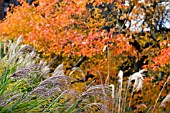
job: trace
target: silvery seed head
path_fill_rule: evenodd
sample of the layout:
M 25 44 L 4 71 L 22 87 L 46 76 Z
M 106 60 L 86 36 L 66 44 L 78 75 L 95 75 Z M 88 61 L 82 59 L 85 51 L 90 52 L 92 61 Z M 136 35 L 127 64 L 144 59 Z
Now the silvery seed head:
M 161 107 L 165 106 L 166 101 L 167 102 L 170 102 L 170 94 L 168 94 L 161 103 L 160 106 Z
M 135 72 L 134 74 L 129 77 L 129 84 L 128 82 L 129 86 L 132 82 L 133 80 L 134 82 L 134 83 L 133 87 L 134 91 L 138 91 L 142 89 L 143 80 L 145 79 L 142 77 L 146 75 L 142 74 L 145 70 L 144 69 L 142 70 L 138 71 L 140 72 Z

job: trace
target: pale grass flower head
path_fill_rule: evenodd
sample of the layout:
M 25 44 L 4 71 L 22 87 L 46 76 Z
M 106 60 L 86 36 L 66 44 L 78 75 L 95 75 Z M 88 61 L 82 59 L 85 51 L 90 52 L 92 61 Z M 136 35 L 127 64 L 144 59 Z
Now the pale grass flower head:
M 105 52 L 107 48 L 107 45 L 104 46 L 102 51 Z
M 111 87 L 112 93 L 111 95 L 113 100 L 114 96 L 114 92 L 115 88 L 113 84 L 110 84 L 109 87 Z
M 40 66 L 38 65 L 32 65 L 32 66 L 19 69 L 13 73 L 12 73 L 10 77 L 15 78 L 22 78 L 27 76 L 28 75 L 30 74 L 28 73 L 35 72 L 37 71 L 37 73 Z
M 66 76 L 62 74 L 56 72 L 57 74 L 47 78 L 47 79 L 44 80 L 40 82 L 38 86 L 35 88 L 33 90 L 30 94 L 30 95 L 34 94 L 34 93 L 42 96 L 42 97 L 46 96 L 44 97 L 49 96 L 53 96 L 57 93 L 60 93 L 68 89 L 68 84 L 72 83 L 71 82 L 71 79 L 73 79 L 68 76 Z M 59 71 L 61 71 L 60 69 Z
M 16 43 L 17 47 L 21 42 L 23 37 L 21 36 L 19 36 Z
M 138 71 L 140 72 L 135 72 L 134 74 L 129 77 L 129 83 L 127 84 L 131 85 L 132 81 L 134 81 L 134 83 L 133 87 L 134 91 L 138 91 L 142 89 L 143 80 L 145 79 L 142 77 L 146 75 L 142 74 L 142 73 L 147 70 L 144 69 L 142 70 Z
M 22 36 L 20 36 L 17 40 L 16 42 L 12 42 L 11 40 L 8 40 L 8 43 L 4 42 L 4 52 L 6 55 L 8 59 L 9 63 L 11 63 L 15 58 L 16 57 L 18 56 L 20 47 L 19 45 L 22 40 Z
M 117 81 L 121 84 L 122 84 L 123 78 L 123 71 L 121 69 L 118 74 L 119 80 Z
M 22 44 L 20 49 L 19 52 L 25 52 L 30 53 L 35 50 L 34 49 L 32 46 L 28 46 L 24 44 Z
M 39 64 L 40 66 L 41 73 L 44 75 L 48 74 L 50 71 L 49 64 L 48 66 L 46 60 L 45 63 L 42 59 Z
M 160 106 L 160 107 L 164 107 L 167 102 L 170 102 L 170 94 L 168 94 L 161 103 Z
M 61 75 L 65 75 L 64 72 L 63 68 L 63 64 L 60 64 L 54 71 L 52 75 L 52 76 Z
M 110 100 L 110 97 L 108 98 L 107 94 L 110 94 L 110 88 L 107 86 L 109 85 L 99 84 L 97 85 L 96 85 L 89 87 L 86 91 L 82 93 L 82 97 L 87 97 L 91 96 L 102 97 L 100 96 L 105 97 L 105 99 Z

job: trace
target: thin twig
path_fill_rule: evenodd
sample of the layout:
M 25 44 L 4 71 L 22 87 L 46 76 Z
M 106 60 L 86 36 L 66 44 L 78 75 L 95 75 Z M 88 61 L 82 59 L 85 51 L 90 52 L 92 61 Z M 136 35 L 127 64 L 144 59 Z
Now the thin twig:
M 110 62 L 109 59 L 110 61 L 109 56 L 109 47 L 107 42 L 107 54 L 108 66 L 108 74 L 105 81 L 105 84 L 109 84 L 110 72 L 110 65 L 109 67 Z
M 160 97 L 165 86 L 168 81 L 169 81 L 170 77 L 170 75 L 165 82 L 162 89 L 161 90 L 157 98 L 153 107 L 152 113 L 153 113 L 153 112 L 155 109 L 157 103 Z

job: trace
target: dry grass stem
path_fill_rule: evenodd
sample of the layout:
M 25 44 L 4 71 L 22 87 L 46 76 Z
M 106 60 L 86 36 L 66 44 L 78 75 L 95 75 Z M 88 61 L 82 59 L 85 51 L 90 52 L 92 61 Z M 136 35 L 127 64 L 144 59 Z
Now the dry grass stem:
M 110 53 L 108 43 L 107 44 L 107 57 L 108 65 L 107 76 L 105 80 L 105 84 L 109 85 L 110 73 Z
M 121 103 L 122 97 L 121 99 L 122 95 L 121 97 L 122 93 L 122 89 L 123 79 L 123 71 L 120 70 L 118 74 L 119 78 L 118 83 L 119 81 L 120 86 L 119 84 L 119 98 L 118 109 L 118 113 L 122 112 L 121 111 L 120 108 L 121 110 Z
M 115 90 L 114 92 L 115 89 L 113 84 L 110 84 L 109 87 L 111 87 L 111 92 L 112 100 L 116 97 L 114 96 L 115 94 Z
M 165 86 L 169 80 L 170 79 L 170 75 L 165 82 L 157 98 L 153 107 L 152 113 L 154 112 L 156 105 L 160 97 Z

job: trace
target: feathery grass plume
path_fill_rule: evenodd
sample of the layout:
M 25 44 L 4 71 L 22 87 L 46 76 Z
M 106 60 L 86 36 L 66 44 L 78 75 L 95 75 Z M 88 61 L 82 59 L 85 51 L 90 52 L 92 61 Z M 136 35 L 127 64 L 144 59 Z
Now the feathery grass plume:
M 164 107 L 166 103 L 166 102 L 170 102 L 170 94 L 168 94 L 161 103 L 160 106 L 160 107 Z
M 4 106 L 8 104 L 9 102 L 14 101 L 22 95 L 20 94 L 16 94 L 11 97 L 7 98 L 9 95 L 1 96 L 0 99 L 0 106 Z
M 99 89 L 99 90 L 108 88 L 108 86 L 106 85 L 101 84 L 93 86 L 92 86 L 86 90 L 87 92 L 90 91 Z
M 72 78 L 68 77 L 70 76 L 60 75 L 55 75 L 57 76 L 52 76 L 48 78 L 41 82 L 40 83 L 39 85 L 42 85 L 40 86 L 44 85 L 49 84 L 53 85 L 62 84 L 70 83 Z M 67 81 L 67 82 L 66 83 L 66 81 Z
M 32 53 L 27 53 L 24 57 L 24 61 L 23 59 L 22 63 L 25 67 L 30 66 L 34 64 L 36 64 L 36 63 L 39 59 L 39 57 L 35 51 L 30 52 Z
M 31 94 L 36 93 L 34 92 L 38 93 L 43 96 L 50 95 L 55 94 L 53 93 L 60 92 L 66 90 L 68 90 L 68 84 L 71 84 L 71 80 L 72 78 L 68 76 L 65 76 L 63 70 L 63 64 L 62 64 L 58 66 L 53 73 L 52 76 L 40 82 L 38 86 L 29 94 Z
M 19 78 L 26 77 L 29 73 L 37 70 L 40 66 L 41 65 L 34 65 L 29 67 L 28 67 L 20 69 L 21 70 L 18 70 L 11 75 L 10 77 Z
M 119 79 L 118 81 L 122 86 L 123 78 L 123 71 L 121 69 L 118 74 Z
M 19 52 L 20 45 L 19 47 L 19 45 L 22 40 L 22 36 L 20 36 L 17 40 L 17 41 L 12 43 L 12 42 L 10 39 L 8 45 L 7 46 L 8 50 L 7 55 L 8 55 L 9 63 L 11 63 L 15 58 L 16 57 L 18 56 Z
M 144 78 L 142 77 L 146 75 L 142 74 L 142 73 L 147 70 L 143 69 L 138 72 L 136 72 L 129 77 L 128 86 L 127 91 L 128 89 L 132 83 L 133 81 L 134 83 L 133 84 L 133 88 L 131 94 L 130 102 L 129 103 L 129 108 L 131 105 L 133 94 L 136 90 L 137 91 L 142 90 L 142 86 Z
M 40 74 L 40 76 L 47 75 L 48 75 L 48 74 L 50 71 L 49 65 L 46 64 L 48 63 L 41 61 L 40 62 L 40 63 L 35 64 L 37 63 L 33 63 L 33 65 L 31 66 L 28 65 L 32 65 L 30 64 L 32 63 L 28 64 L 30 63 L 26 64 L 29 66 L 25 67 L 26 68 L 22 68 L 22 66 L 19 68 L 19 65 L 18 67 L 19 69 L 11 75 L 10 77 L 16 78 L 20 78 L 25 77 L 28 75 L 30 74 L 28 73 L 35 73 L 35 72 Z
M 134 80 L 133 91 L 138 91 L 142 89 L 143 80 L 145 79 L 142 77 L 146 75 L 142 74 L 142 73 L 147 70 L 144 69 L 142 70 L 138 71 L 140 72 L 135 72 L 134 74 L 129 77 L 128 85 L 130 86 Z
M 18 46 L 20 47 L 20 49 L 16 49 L 15 52 L 12 53 L 11 57 L 9 57 L 9 62 L 12 63 L 13 62 L 14 63 L 18 62 L 18 64 L 21 63 L 23 64 L 24 62 L 22 61 L 27 59 L 25 58 L 27 54 L 29 54 L 35 50 L 30 46 L 22 45 Z M 29 63 L 32 61 L 30 59 L 30 62 L 26 62 Z
M 33 48 L 32 46 L 22 45 L 21 44 L 21 49 L 17 52 L 23 52 L 30 53 L 35 50 Z
M 37 95 L 41 97 L 47 97 L 47 98 L 51 96 L 53 96 L 58 93 L 61 93 L 62 91 L 59 87 L 55 86 L 57 87 L 48 88 L 47 86 L 38 86 L 40 87 L 36 87 L 30 94 L 31 95 Z
M 92 86 L 85 91 L 83 92 L 81 96 L 84 97 L 88 97 L 93 96 L 97 98 L 98 97 L 100 97 L 100 101 L 101 100 L 105 101 L 103 102 L 107 101 L 111 102 L 112 101 L 108 95 L 111 95 L 111 91 L 109 87 L 107 86 L 109 85 L 98 84 L 100 85 L 96 85 Z M 105 92 L 103 92 L 104 89 Z M 104 98 L 101 98 L 102 97 Z
M 90 95 L 92 96 L 92 95 L 96 95 L 98 93 L 98 96 L 99 96 L 99 94 L 101 94 L 101 96 L 103 96 L 104 97 L 104 100 L 107 98 L 107 95 L 106 94 L 110 94 L 110 90 L 109 88 L 108 85 L 100 84 L 99 85 L 94 85 L 94 86 L 89 87 L 85 92 L 83 92 L 83 95 L 88 95 L 89 97 Z M 91 94 L 93 94 L 91 95 Z M 106 97 L 106 98 L 105 98 Z M 110 100 L 110 99 L 109 100 Z
M 29 67 L 36 64 L 39 59 L 39 57 L 31 46 L 27 46 L 22 44 L 20 45 L 21 40 L 22 42 L 22 37 L 20 36 L 17 40 L 16 42 L 12 42 L 10 39 L 7 44 L 7 42 L 0 42 L 3 44 L 1 44 L 5 50 L 7 52 L 2 51 L 1 54 L 3 54 L 2 58 L 0 60 L 0 64 L 3 65 L 13 67 L 16 65 L 19 65 L 15 68 L 17 69 L 20 69 L 25 67 Z
M 60 64 L 54 71 L 52 75 L 52 76 L 59 75 L 65 75 L 64 72 L 63 68 L 63 64 Z
M 42 59 L 39 64 L 40 66 L 41 76 L 48 75 L 48 74 L 50 71 L 49 65 L 48 65 L 46 61 L 45 63 Z
M 1 86 L 0 91 L 0 104 L 4 107 L 0 109 L 5 112 L 7 110 L 15 111 L 15 107 L 14 109 L 13 106 L 18 106 L 22 103 L 24 108 L 29 107 L 29 103 L 26 102 L 32 97 L 28 97 L 31 95 L 23 96 L 30 93 L 33 87 L 37 87 L 35 85 L 41 81 L 41 79 L 39 79 L 38 75 L 44 75 L 49 74 L 49 69 L 47 63 L 42 61 L 39 62 L 39 56 L 34 50 L 31 46 L 21 45 L 20 44 L 22 38 L 21 37 L 15 42 L 11 41 L 7 42 L 1 42 L 1 48 L 6 50 L 2 50 L 1 52 L 0 63 L 0 67 L 1 65 L 0 71 L 2 74 L 0 77 L 0 82 Z M 46 91 L 45 95 L 53 95 L 55 91 L 56 92 L 60 92 L 60 89 L 57 87 L 51 87 L 50 90 L 47 86 L 42 88 L 47 88 L 47 93 Z M 25 78 L 23 79 L 12 79 L 10 78 Z M 32 103 L 33 107 L 35 103 Z M 21 108 L 23 107 L 19 108 L 17 109 L 23 109 Z M 28 77 L 30 78 L 28 80 L 27 76 Z M 23 105 L 26 104 L 26 106 Z M 22 96 L 17 96 L 20 95 Z
M 23 111 L 29 108 L 28 112 L 34 110 L 38 109 L 42 111 L 44 109 L 42 108 L 43 104 L 46 106 L 51 105 L 49 106 L 49 110 L 64 109 L 68 109 L 75 101 L 71 100 L 74 98 L 78 98 L 78 96 L 75 92 L 68 89 L 68 84 L 70 84 L 72 78 L 64 75 L 63 66 L 63 64 L 59 65 L 52 74 L 53 76 L 50 77 L 42 81 L 42 79 L 33 78 L 32 76 L 37 75 L 49 75 L 49 65 L 45 62 L 41 60 L 39 62 L 39 57 L 38 55 L 31 46 L 21 45 L 18 44 L 22 41 L 20 37 L 17 42 L 8 41 L 10 43 L 4 42 L 5 44 L 2 43 L 3 49 L 5 49 L 5 54 L 3 50 L 2 56 L 0 60 L 1 61 L 0 63 L 2 75 L 0 78 L 0 82 L 1 86 L 0 91 L 0 103 L 2 112 L 18 112 L 18 110 Z M 62 104 L 63 102 L 54 101 L 54 105 L 58 107 L 56 108 L 51 108 L 50 106 L 52 106 L 53 102 L 50 104 L 49 99 L 53 99 L 55 98 L 63 92 L 66 92 L 64 96 L 64 100 L 63 99 L 61 100 L 65 101 L 64 105 L 62 105 L 63 109 L 61 106 L 57 106 L 58 104 Z M 23 79 L 12 79 L 10 78 L 25 78 Z M 34 82 L 30 82 L 30 84 L 27 83 L 30 81 L 36 81 Z M 45 102 L 43 101 L 48 101 L 49 103 L 43 103 Z M 29 77 L 29 81 L 27 78 L 25 77 Z M 41 97 L 47 97 L 45 98 L 39 98 Z M 36 101 L 33 104 L 32 101 Z M 33 98 L 31 97 L 37 97 L 35 98 L 31 99 Z
M 3 104 L 7 104 L 7 103 L 15 100 L 20 97 L 21 97 L 21 94 L 16 94 L 14 95 L 8 99 L 4 101 L 6 102 Z

